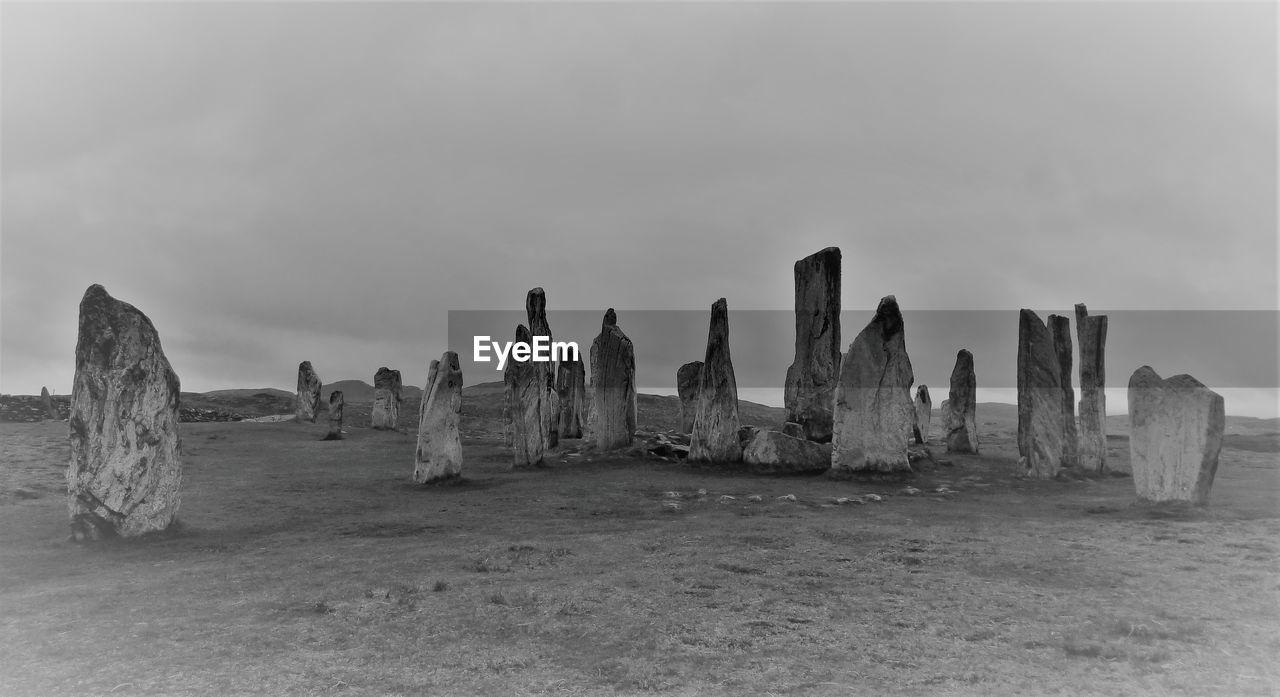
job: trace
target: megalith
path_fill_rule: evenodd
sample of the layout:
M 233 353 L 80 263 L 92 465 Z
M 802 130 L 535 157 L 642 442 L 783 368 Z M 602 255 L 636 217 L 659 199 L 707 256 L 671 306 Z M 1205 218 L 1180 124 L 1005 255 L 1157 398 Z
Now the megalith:
M 909 472 L 911 468 L 907 456 L 907 442 L 914 420 L 914 410 L 910 390 L 915 375 L 905 347 L 904 322 L 895 297 L 890 295 L 881 300 L 872 320 L 855 338 L 843 358 L 834 400 L 832 472 L 878 471 L 883 472 Z
M 722 297 L 712 305 L 707 346 L 699 379 L 698 406 L 692 430 L 688 460 L 696 462 L 739 462 L 742 457 L 742 447 L 738 433 L 741 426 L 738 411 L 736 381 L 729 348 L 729 331 L 727 315 L 727 301 Z
M 825 472 L 830 466 L 830 446 L 822 445 L 802 437 L 798 437 L 777 431 L 765 430 L 757 430 L 751 436 L 743 451 L 743 461 L 750 471 L 771 474 L 792 474 Z
M 302 361 L 298 368 L 296 408 L 296 421 L 315 423 L 319 409 L 322 384 L 320 379 L 314 370 L 310 361 Z
M 917 444 L 926 444 L 928 439 L 931 423 L 932 403 L 927 385 L 920 384 L 917 388 L 916 397 L 914 403 L 914 420 L 913 435 Z
M 976 379 L 973 356 L 968 350 L 962 349 L 957 354 L 955 365 L 951 374 L 948 398 L 944 403 L 942 412 L 947 452 L 959 452 L 978 453 L 978 435 L 976 425 Z
M 613 308 L 608 308 L 603 319 L 601 332 L 593 341 L 590 354 L 592 403 L 590 436 L 598 449 L 609 450 L 630 446 L 636 429 L 637 398 L 635 380 L 635 356 L 632 342 L 617 324 L 616 314 Z
M 1072 467 L 1078 465 L 1078 439 L 1075 415 L 1075 396 L 1072 384 L 1073 352 L 1069 318 L 1058 315 L 1049 315 L 1048 326 L 1053 339 L 1054 348 L 1058 361 L 1062 396 L 1063 428 L 1062 446 L 1063 444 L 1062 467 Z
M 460 436 L 460 420 L 463 382 L 459 359 L 454 351 L 446 351 L 438 361 L 434 360 L 430 363 L 428 378 L 421 403 L 413 479 L 415 483 L 425 484 L 454 478 L 461 475 L 463 461 Z
M 1164 381 L 1150 366 L 1142 366 L 1132 374 L 1128 384 L 1128 411 L 1131 425 L 1130 446 L 1132 473 L 1138 498 L 1155 502 L 1186 502 L 1200 506 L 1207 504 L 1217 467 L 1224 434 L 1225 414 L 1223 398 L 1189 375 L 1176 375 Z
M 541 467 L 547 446 L 544 416 L 542 412 L 546 390 L 544 373 L 538 370 L 538 365 L 529 358 L 517 361 L 514 354 L 508 361 L 504 369 L 505 400 L 512 443 L 514 468 Z M 531 336 L 527 327 L 522 324 L 517 327 L 515 339 L 517 343 L 531 343 Z
M 1080 359 L 1079 372 L 1080 391 L 1079 412 L 1079 457 L 1081 468 L 1100 473 L 1106 469 L 1106 412 L 1105 389 L 1105 350 L 1108 322 L 1106 315 L 1089 316 L 1085 304 L 1075 304 L 1077 341 Z
M 402 378 L 400 371 L 391 369 L 384 366 L 377 370 L 374 377 L 374 401 L 371 416 L 372 428 L 379 429 L 393 430 L 398 427 L 399 419 L 399 410 L 401 402 Z
M 557 365 L 556 389 L 560 404 L 558 432 L 561 438 L 582 438 L 587 409 L 585 367 L 580 358 L 561 362 Z
M 323 440 L 343 440 L 342 430 L 344 414 L 344 396 L 343 392 L 339 390 L 331 391 L 328 401 L 328 432 Z
M 802 424 L 810 441 L 829 442 L 832 436 L 832 413 L 833 395 L 840 371 L 841 357 L 840 313 L 841 309 L 841 253 L 838 247 L 829 247 L 794 263 L 795 294 L 795 359 L 787 371 L 784 389 L 784 400 L 788 421 Z
M 1062 465 L 1064 421 L 1061 381 L 1061 368 L 1052 333 L 1034 312 L 1023 308 L 1019 314 L 1017 373 L 1018 427 L 1017 436 L 1018 449 L 1028 475 L 1041 478 L 1056 477 Z
M 543 388 L 539 395 L 542 437 L 546 448 L 556 447 L 559 439 L 560 401 L 555 388 L 556 373 L 552 362 L 536 361 L 532 363 Z M 552 335 L 546 315 L 546 298 L 544 288 L 538 287 L 527 292 L 526 299 L 526 311 L 531 338 L 545 337 L 547 348 L 551 347 Z
M 677 392 L 680 404 L 680 431 L 687 434 L 692 432 L 697 411 L 698 399 L 698 389 L 701 371 L 703 365 L 703 361 L 694 361 L 681 365 L 676 374 Z
M 51 396 L 46 386 L 42 386 L 40 398 L 41 398 L 41 407 L 44 413 L 44 418 L 52 420 L 60 419 L 58 413 L 54 406 Z
M 71 458 L 67 478 L 72 536 L 76 541 L 135 536 L 165 529 L 175 521 L 179 506 L 182 475 L 179 423 L 180 382 L 165 356 L 153 322 L 134 306 L 111 297 L 100 284 L 88 287 L 80 303 L 75 368 L 69 419 Z

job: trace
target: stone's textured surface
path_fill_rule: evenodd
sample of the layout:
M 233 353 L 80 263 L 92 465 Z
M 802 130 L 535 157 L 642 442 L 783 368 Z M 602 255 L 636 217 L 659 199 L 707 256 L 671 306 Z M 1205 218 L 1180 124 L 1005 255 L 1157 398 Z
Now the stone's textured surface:
M 721 298 L 712 305 L 707 347 L 699 379 L 698 406 L 691 434 L 689 460 L 704 462 L 739 462 L 742 456 L 742 447 L 738 439 L 739 421 L 736 381 L 729 348 L 729 334 L 726 299 Z
M 310 361 L 302 361 L 298 366 L 296 412 L 296 421 L 315 423 L 319 409 L 322 384 L 319 377 L 314 370 Z
M 45 418 L 55 420 L 60 418 L 47 387 L 42 386 L 40 398 L 41 400 L 41 407 L 44 412 Z
M 903 319 L 894 295 L 880 301 L 874 317 L 852 342 L 842 361 L 839 382 L 835 392 L 832 470 L 840 472 L 871 471 L 911 471 L 906 449 L 914 418 L 910 388 L 914 380 L 912 366 L 906 350 Z
M 1070 330 L 1070 319 L 1057 315 L 1049 315 L 1048 320 L 1048 327 L 1053 340 L 1054 351 L 1057 355 L 1062 395 L 1063 429 L 1063 439 L 1062 467 L 1072 467 L 1078 465 L 1078 440 L 1075 416 L 1075 396 L 1072 384 L 1073 346 Z
M 344 409 L 344 396 L 342 391 L 334 390 L 330 395 L 328 402 L 328 432 L 323 440 L 343 440 L 342 432 Z
M 157 332 L 151 321 L 132 305 L 113 299 L 101 285 L 89 286 L 80 302 L 76 361 L 69 419 L 71 458 L 67 478 L 72 535 L 78 540 L 133 536 L 166 529 L 174 522 L 179 506 L 182 474 L 179 423 L 180 382 L 164 355 Z
M 532 360 L 518 361 L 511 357 L 504 368 L 505 399 L 513 451 L 513 467 L 520 468 L 541 466 L 547 446 L 544 418 L 542 412 L 546 390 L 544 375 Z M 517 327 L 515 341 L 528 343 L 532 340 L 529 330 L 522 324 Z
M 978 452 L 978 435 L 976 425 L 976 379 L 973 356 L 968 350 L 961 349 L 957 354 L 956 361 L 950 380 L 949 400 L 945 400 L 942 411 L 947 452 Z
M 447 350 L 439 360 L 431 362 L 419 414 L 419 422 L 413 482 L 425 484 L 461 476 L 463 461 L 460 430 L 463 379 L 457 354 Z
M 1107 316 L 1089 316 L 1085 304 L 1077 304 L 1075 308 L 1077 339 L 1080 361 L 1079 442 L 1079 459 L 1082 467 L 1093 472 L 1104 472 L 1106 465 L 1105 348 L 1108 323 Z
M 598 449 L 608 450 L 630 446 L 636 430 L 637 401 L 635 379 L 635 354 L 632 342 L 617 325 L 615 312 L 611 307 L 605 314 L 601 332 L 592 343 L 590 356 L 592 405 L 590 436 Z
M 692 433 L 694 421 L 696 416 L 698 400 L 698 389 L 703 361 L 694 361 L 683 365 L 678 369 L 676 379 L 677 391 L 680 403 L 680 411 L 681 415 L 680 428 L 681 433 Z
M 743 450 L 743 459 L 752 471 L 767 473 L 812 473 L 826 471 L 830 466 L 830 448 L 803 438 L 799 438 L 775 431 L 758 430 Z
M 546 448 L 554 448 L 558 443 L 559 437 L 560 411 L 559 398 L 555 388 L 555 370 L 553 362 L 532 362 L 539 382 L 544 386 L 539 397 L 542 435 Z M 552 335 L 546 315 L 546 302 L 545 291 L 540 287 L 529 290 L 526 296 L 526 311 L 530 336 L 534 337 L 545 336 L 549 347 L 552 339 Z
M 796 262 L 794 266 L 796 335 L 795 340 L 795 357 L 786 374 L 784 396 L 788 420 L 803 425 L 809 439 L 821 442 L 831 441 L 833 392 L 839 377 L 841 358 L 840 312 L 841 308 L 841 253 L 838 247 L 830 247 Z
M 1131 426 L 1130 451 L 1133 478 L 1139 499 L 1157 502 L 1178 501 L 1202 506 L 1207 504 L 1217 467 L 1224 434 L 1225 414 L 1223 398 L 1189 375 L 1178 375 L 1163 381 L 1149 366 L 1142 366 L 1131 376 L 1128 386 L 1129 417 Z
M 1064 420 L 1060 364 L 1051 332 L 1032 310 L 1022 309 L 1019 316 L 1019 339 L 1017 365 L 1018 430 L 1017 435 L 1018 448 L 1028 475 L 1043 478 L 1055 477 L 1062 466 Z
M 782 434 L 797 438 L 807 439 L 807 434 L 805 428 L 800 424 L 793 422 L 785 422 L 781 430 Z
M 931 425 L 932 403 L 927 385 L 918 385 L 914 406 L 914 420 L 913 435 L 917 444 L 923 444 L 927 442 Z
M 562 361 L 557 367 L 556 390 L 560 404 L 558 433 L 561 438 L 582 438 L 587 409 L 585 366 L 579 358 L 571 361 Z
M 402 380 L 400 371 L 382 367 L 376 371 L 374 378 L 374 401 L 371 417 L 372 427 L 376 429 L 397 429 L 399 422 L 399 415 L 401 399 Z

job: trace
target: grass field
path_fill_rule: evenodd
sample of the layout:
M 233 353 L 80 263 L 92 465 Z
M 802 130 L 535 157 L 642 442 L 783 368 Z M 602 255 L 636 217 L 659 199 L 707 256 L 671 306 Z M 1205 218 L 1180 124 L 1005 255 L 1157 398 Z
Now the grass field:
M 1012 423 L 984 420 L 981 456 L 947 456 L 951 464 L 929 464 L 909 480 L 834 480 L 823 477 L 763 477 L 657 460 L 590 455 L 570 440 L 542 471 L 511 472 L 491 396 L 467 393 L 464 482 L 430 489 L 411 485 L 414 434 L 348 426 L 346 441 L 322 442 L 326 424 L 184 423 L 185 480 L 180 529 L 156 538 L 82 547 L 69 541 L 63 477 L 69 456 L 65 422 L 0 425 L 0 692 L 7 695 L 610 695 L 1272 695 L 1280 693 L 1280 462 L 1265 438 L 1224 450 L 1210 508 L 1199 510 L 1138 506 L 1128 476 L 1072 477 L 1046 482 L 1018 478 Z M 666 428 L 670 399 L 642 402 L 642 423 Z M 1111 461 L 1126 469 L 1127 440 L 1112 438 Z

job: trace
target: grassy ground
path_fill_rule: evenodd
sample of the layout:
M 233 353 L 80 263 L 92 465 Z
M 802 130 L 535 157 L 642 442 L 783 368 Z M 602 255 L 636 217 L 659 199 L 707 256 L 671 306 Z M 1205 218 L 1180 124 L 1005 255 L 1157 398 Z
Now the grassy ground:
M 65 423 L 0 424 L 0 693 L 18 695 L 446 695 L 450 694 L 887 695 L 1271 695 L 1280 693 L 1280 509 L 1280 464 L 1274 451 L 1225 449 L 1210 508 L 1198 511 L 1137 506 L 1128 477 L 1110 476 L 1043 482 L 1017 478 L 1011 424 L 988 423 L 981 456 L 955 456 L 905 481 L 838 481 L 820 477 L 759 477 L 681 464 L 576 454 L 574 441 L 543 470 L 511 473 L 498 426 L 473 405 L 465 427 L 465 482 L 426 489 L 410 485 L 414 434 L 350 427 L 344 441 L 322 442 L 326 424 L 184 423 L 185 480 L 181 530 L 158 538 L 85 547 L 68 542 L 63 478 L 68 457 Z M 1128 443 L 1115 438 L 1110 458 L 1124 470 Z M 873 492 L 883 500 L 837 504 Z

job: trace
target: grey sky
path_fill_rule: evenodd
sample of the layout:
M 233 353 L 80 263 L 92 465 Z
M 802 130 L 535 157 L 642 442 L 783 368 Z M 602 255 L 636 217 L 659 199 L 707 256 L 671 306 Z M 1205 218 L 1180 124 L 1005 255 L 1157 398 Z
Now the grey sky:
M 447 310 L 521 308 L 526 290 L 543 285 L 553 309 L 626 309 L 705 309 L 723 295 L 732 309 L 789 309 L 792 261 L 832 244 L 844 250 L 844 308 L 870 308 L 890 292 L 908 310 L 1066 308 L 1079 301 L 1100 309 L 1277 309 L 1276 12 L 1275 3 L 711 3 L 695 4 L 1 3 L 0 391 L 19 393 L 70 388 L 78 297 L 94 282 L 151 316 L 186 390 L 292 384 L 298 360 L 310 359 L 325 380 L 371 377 L 381 364 L 398 368 L 416 385 L 447 344 Z M 1178 363 L 1161 341 L 1149 362 L 1163 374 L 1207 369 Z M 1121 386 L 1134 366 L 1111 366 L 1109 382 Z

